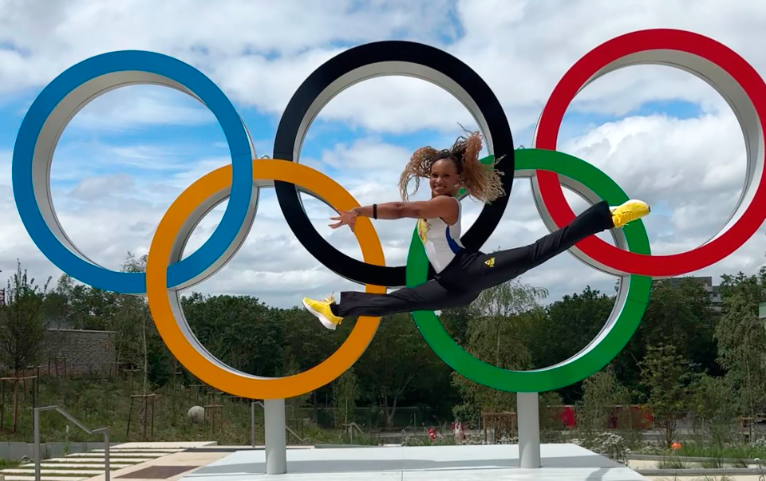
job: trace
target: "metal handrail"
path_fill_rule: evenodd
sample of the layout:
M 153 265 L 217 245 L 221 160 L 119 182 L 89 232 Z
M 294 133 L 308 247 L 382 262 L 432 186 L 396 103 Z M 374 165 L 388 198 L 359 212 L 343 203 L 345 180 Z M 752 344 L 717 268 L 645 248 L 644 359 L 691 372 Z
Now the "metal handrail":
M 364 436 L 365 432 L 361 429 L 357 423 L 353 422 L 347 424 L 343 424 L 343 426 L 348 428 L 350 439 L 350 441 L 353 445 L 353 428 L 356 428 L 357 431 Z
M 360 427 L 357 423 L 353 422 L 352 422 L 348 424 L 344 424 L 344 426 L 346 426 L 350 428 L 356 428 L 359 433 L 363 435 L 367 434 L 360 428 Z
M 259 405 L 265 409 L 263 402 L 259 401 L 252 401 L 251 404 L 251 447 L 255 447 L 255 405 Z M 295 437 L 302 443 L 310 439 L 308 438 L 302 438 L 298 435 L 290 428 L 287 426 L 285 426 L 286 431 L 290 433 Z
M 57 406 L 53 405 L 52 406 L 38 407 L 34 408 L 34 423 L 35 465 L 35 481 L 41 481 L 40 439 L 40 412 L 45 411 L 53 410 L 57 411 L 68 419 L 78 427 L 89 434 L 93 434 L 102 433 L 104 437 L 105 453 L 105 481 L 110 481 L 110 459 L 109 436 L 108 427 L 99 428 L 91 430 L 67 412 Z
M 299 440 L 302 443 L 307 441 L 308 439 L 309 441 L 309 437 L 303 438 L 302 438 L 296 433 L 288 426 L 285 426 L 286 430 Z

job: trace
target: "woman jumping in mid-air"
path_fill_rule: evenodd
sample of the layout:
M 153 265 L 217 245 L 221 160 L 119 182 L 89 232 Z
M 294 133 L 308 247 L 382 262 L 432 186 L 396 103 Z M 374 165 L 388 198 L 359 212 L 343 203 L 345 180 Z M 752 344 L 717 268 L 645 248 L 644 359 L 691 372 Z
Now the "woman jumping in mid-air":
M 385 219 L 418 218 L 417 230 L 428 258 L 436 273 L 435 278 L 417 287 L 399 289 L 387 294 L 374 294 L 362 292 L 342 292 L 338 303 L 331 297 L 322 301 L 304 298 L 303 305 L 328 328 L 333 330 L 345 317 L 378 316 L 422 310 L 438 310 L 469 305 L 485 289 L 513 279 L 568 249 L 584 238 L 611 228 L 619 228 L 648 214 L 651 208 L 643 201 L 631 200 L 617 207 L 610 207 L 603 201 L 592 206 L 566 226 L 541 238 L 531 245 L 487 254 L 467 249 L 461 244 L 461 205 L 455 196 L 463 186 L 467 194 L 486 203 L 505 195 L 498 172 L 480 163 L 478 157 L 482 143 L 478 132 L 465 138 L 460 137 L 451 149 L 438 151 L 430 147 L 423 147 L 414 152 L 400 179 L 399 187 L 404 202 L 394 202 L 354 208 L 350 211 L 341 211 L 332 228 L 348 225 L 354 231 L 357 216 Z M 430 178 L 431 200 L 407 202 L 407 185 L 414 176 L 417 188 L 421 177 Z

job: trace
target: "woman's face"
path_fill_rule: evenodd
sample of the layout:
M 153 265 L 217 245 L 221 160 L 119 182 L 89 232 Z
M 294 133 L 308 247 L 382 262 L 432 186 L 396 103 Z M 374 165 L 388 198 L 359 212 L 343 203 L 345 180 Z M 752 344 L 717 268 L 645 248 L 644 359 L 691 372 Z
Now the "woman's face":
M 430 185 L 432 192 L 432 197 L 440 195 L 448 195 L 453 196 L 458 193 L 460 186 L 456 163 L 449 159 L 440 159 L 432 165 L 430 177 Z

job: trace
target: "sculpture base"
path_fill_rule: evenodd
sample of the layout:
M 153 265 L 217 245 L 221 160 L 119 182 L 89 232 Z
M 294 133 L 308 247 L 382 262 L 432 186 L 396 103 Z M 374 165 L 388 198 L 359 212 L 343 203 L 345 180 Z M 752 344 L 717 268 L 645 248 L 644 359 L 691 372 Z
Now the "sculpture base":
M 542 444 L 541 449 L 541 469 L 520 469 L 518 445 L 480 445 L 401 447 L 364 447 L 287 449 L 287 473 L 280 475 L 265 475 L 265 450 L 238 451 L 184 477 L 183 481 L 239 481 L 269 479 L 283 479 L 287 481 L 330 480 L 416 480 L 420 481 L 433 480 L 447 481 L 512 480 L 520 479 L 577 481 L 581 480 L 618 481 L 644 480 L 648 479 L 623 465 L 573 444 Z

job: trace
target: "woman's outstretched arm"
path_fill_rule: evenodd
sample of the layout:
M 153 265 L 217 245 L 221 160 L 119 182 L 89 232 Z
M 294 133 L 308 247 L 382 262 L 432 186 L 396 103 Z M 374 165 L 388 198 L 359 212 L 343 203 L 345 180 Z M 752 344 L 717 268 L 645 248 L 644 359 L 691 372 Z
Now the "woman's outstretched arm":
M 340 211 L 340 216 L 330 218 L 339 222 L 329 225 L 334 229 L 348 224 L 353 231 L 355 227 L 356 218 L 360 216 L 380 219 L 421 218 L 427 219 L 432 218 L 441 218 L 450 225 L 458 221 L 458 206 L 454 199 L 446 196 L 438 196 L 426 201 L 400 202 L 391 202 L 354 208 L 350 211 Z

